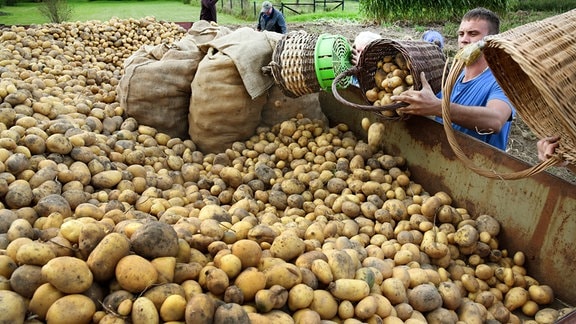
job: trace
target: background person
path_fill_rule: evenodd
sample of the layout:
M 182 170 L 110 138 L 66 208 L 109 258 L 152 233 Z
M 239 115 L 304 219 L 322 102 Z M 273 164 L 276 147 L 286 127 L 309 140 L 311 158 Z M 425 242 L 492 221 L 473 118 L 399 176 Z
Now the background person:
M 512 105 L 497 82 L 482 53 L 477 60 L 470 65 L 465 67 L 454 86 L 451 96 L 450 112 L 454 129 L 477 138 L 502 150 L 506 149 L 511 128 L 511 123 L 515 113 Z M 475 8 L 466 13 L 463 17 L 458 30 L 458 41 L 459 49 L 481 40 L 486 36 L 499 33 L 500 22 L 498 16 L 490 10 L 483 8 Z M 421 91 L 409 90 L 399 95 L 390 97 L 393 101 L 404 101 L 410 105 L 398 109 L 403 113 L 424 116 L 436 116 L 436 120 L 442 122 L 442 93 L 434 94 L 423 73 L 421 74 L 422 86 Z
M 264 1 L 262 4 L 262 8 L 258 19 L 258 23 L 256 29 L 258 31 L 270 31 L 285 34 L 287 33 L 287 28 L 285 20 L 283 15 L 280 11 L 273 7 L 272 3 L 268 1 Z
M 201 5 L 200 20 L 201 20 L 217 22 L 217 17 L 216 4 L 218 0 L 201 0 Z

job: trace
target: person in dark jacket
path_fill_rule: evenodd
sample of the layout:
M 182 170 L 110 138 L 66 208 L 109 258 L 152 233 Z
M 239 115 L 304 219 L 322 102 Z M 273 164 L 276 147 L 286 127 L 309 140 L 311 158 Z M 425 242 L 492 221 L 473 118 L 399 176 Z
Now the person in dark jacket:
M 285 20 L 283 15 L 280 11 L 273 7 L 272 3 L 268 1 L 264 1 L 262 4 L 262 9 L 259 16 L 258 23 L 256 30 L 261 31 L 265 30 L 285 34 L 287 33 L 287 28 Z
M 216 4 L 218 0 L 201 0 L 201 7 L 200 18 L 201 20 L 217 22 L 217 19 Z

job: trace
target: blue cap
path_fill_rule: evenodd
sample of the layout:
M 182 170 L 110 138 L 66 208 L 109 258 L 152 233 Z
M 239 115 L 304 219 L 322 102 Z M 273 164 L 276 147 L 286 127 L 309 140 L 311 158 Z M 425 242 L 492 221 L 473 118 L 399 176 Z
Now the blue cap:
M 436 44 L 441 49 L 443 49 L 444 45 L 444 39 L 442 35 L 438 32 L 434 30 L 428 30 L 423 34 L 422 39 L 429 42 Z

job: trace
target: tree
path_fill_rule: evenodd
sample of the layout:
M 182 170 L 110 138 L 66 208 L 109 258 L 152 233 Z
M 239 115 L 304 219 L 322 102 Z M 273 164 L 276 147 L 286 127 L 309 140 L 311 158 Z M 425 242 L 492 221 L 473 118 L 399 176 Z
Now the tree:
M 71 17 L 72 12 L 72 8 L 68 4 L 67 0 L 44 0 L 39 6 L 38 8 L 42 15 L 49 19 L 50 22 L 55 23 L 61 23 L 67 20 Z

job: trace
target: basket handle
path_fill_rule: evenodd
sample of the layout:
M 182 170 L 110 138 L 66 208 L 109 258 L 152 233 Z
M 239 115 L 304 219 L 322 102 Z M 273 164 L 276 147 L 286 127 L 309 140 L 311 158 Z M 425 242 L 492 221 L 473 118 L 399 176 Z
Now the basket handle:
M 399 102 L 392 104 L 384 106 L 363 105 L 350 102 L 341 96 L 338 91 L 338 86 L 337 86 L 342 79 L 349 76 L 353 76 L 358 77 L 359 67 L 354 66 L 349 69 L 342 72 L 336 76 L 331 85 L 332 92 L 335 98 L 340 102 L 346 105 L 360 110 L 372 112 L 380 112 L 388 110 L 394 111 L 398 108 L 406 106 L 407 104 L 403 102 Z M 381 118 L 392 120 L 404 120 L 409 116 L 387 116 L 379 114 Z
M 488 178 L 507 180 L 516 180 L 526 178 L 541 172 L 552 166 L 556 165 L 562 161 L 560 157 L 556 155 L 549 158 L 529 168 L 519 171 L 507 173 L 499 173 L 494 170 L 479 167 L 465 155 L 455 137 L 455 133 L 452 124 L 450 114 L 450 99 L 453 86 L 458 76 L 466 64 L 466 58 L 460 59 L 457 54 L 446 80 L 444 80 L 446 73 L 446 69 L 448 65 L 448 60 L 446 63 L 443 76 L 442 116 L 444 129 L 450 146 L 457 157 L 470 169 L 478 174 Z

